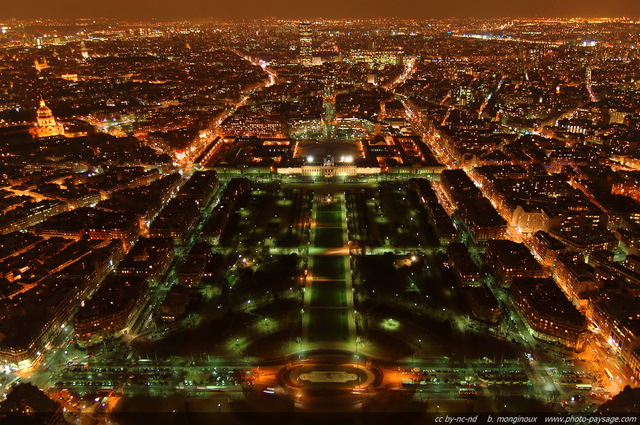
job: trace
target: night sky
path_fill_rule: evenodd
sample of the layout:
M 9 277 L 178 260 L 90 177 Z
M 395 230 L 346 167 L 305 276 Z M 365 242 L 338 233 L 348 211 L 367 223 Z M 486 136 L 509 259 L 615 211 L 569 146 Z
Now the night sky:
M 636 0 L 435 0 L 26 0 L 12 1 L 6 0 L 0 10 L 0 21 L 7 18 L 52 18 L 105 17 L 174 19 L 189 18 L 209 18 L 276 17 L 297 19 L 304 18 L 342 18 L 394 17 L 409 18 L 478 17 L 482 18 L 511 16 L 522 17 L 556 16 L 561 17 L 618 17 L 622 16 L 635 17 L 640 16 L 640 1 Z

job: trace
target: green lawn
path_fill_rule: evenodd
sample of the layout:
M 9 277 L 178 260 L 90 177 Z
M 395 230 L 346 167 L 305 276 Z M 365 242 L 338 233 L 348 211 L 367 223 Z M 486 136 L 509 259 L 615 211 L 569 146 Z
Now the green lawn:
M 312 290 L 311 307 L 346 307 L 346 287 L 345 282 L 340 281 L 332 282 L 321 282 L 312 284 Z
M 342 228 L 315 228 L 315 247 L 324 248 L 337 248 L 343 246 L 343 232 Z
M 316 227 L 341 227 L 342 222 L 341 213 L 339 212 L 316 212 Z
M 319 212 L 340 211 L 341 211 L 341 204 L 339 203 L 333 203 L 331 204 L 319 204 L 317 207 L 317 211 Z
M 342 342 L 348 340 L 347 309 L 326 309 L 318 308 L 310 310 L 310 322 L 309 337 L 310 341 L 338 341 Z
M 329 281 L 313 281 L 311 288 L 311 300 L 309 336 L 309 341 L 335 341 L 343 342 L 348 340 L 348 320 L 346 304 L 345 261 L 343 256 L 313 256 L 312 275 L 314 279 L 329 279 Z M 325 248 L 337 248 L 343 246 L 342 212 L 340 203 L 317 205 L 315 216 L 316 225 L 314 247 Z
M 313 259 L 312 268 L 313 278 L 326 279 L 345 280 L 345 274 L 344 257 L 338 256 L 314 256 Z

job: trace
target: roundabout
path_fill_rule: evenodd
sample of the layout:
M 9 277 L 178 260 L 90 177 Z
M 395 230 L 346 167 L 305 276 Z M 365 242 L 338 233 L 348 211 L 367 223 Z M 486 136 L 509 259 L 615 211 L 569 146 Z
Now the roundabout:
M 376 377 L 373 371 L 360 365 L 347 363 L 341 364 L 314 364 L 305 363 L 286 367 L 280 372 L 285 386 L 296 389 L 312 389 L 341 390 L 361 388 L 366 388 L 374 383 Z
M 329 359 L 324 355 L 313 356 L 304 358 L 302 362 L 290 364 L 281 369 L 278 374 L 278 381 L 286 395 L 292 400 L 296 410 L 310 412 L 359 412 L 376 391 L 382 380 L 382 372 L 378 369 L 355 363 L 353 356 L 332 355 Z

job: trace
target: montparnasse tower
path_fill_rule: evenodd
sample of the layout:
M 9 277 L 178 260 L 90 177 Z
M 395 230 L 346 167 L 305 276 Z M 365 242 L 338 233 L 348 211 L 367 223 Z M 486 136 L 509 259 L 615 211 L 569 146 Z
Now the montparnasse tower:
M 310 22 L 299 22 L 298 25 L 299 40 L 300 44 L 299 46 L 300 62 L 305 67 L 312 65 L 312 30 Z
M 40 105 L 37 111 L 36 123 L 30 130 L 30 132 L 34 138 L 43 138 L 57 136 L 64 136 L 64 128 L 62 124 L 57 122 L 50 108 L 46 104 L 41 96 Z

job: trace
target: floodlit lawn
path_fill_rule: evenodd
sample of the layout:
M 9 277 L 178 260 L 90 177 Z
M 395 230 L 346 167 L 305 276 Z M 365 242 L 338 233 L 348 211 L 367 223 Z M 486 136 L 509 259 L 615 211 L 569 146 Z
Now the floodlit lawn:
M 313 275 L 314 279 L 327 279 L 344 280 L 345 276 L 344 257 L 336 256 L 315 256 L 313 259 Z
M 341 211 L 341 207 L 340 203 L 332 203 L 330 204 L 321 204 L 317 206 L 317 211 L 320 212 L 326 212 L 337 211 L 337 212 Z
M 345 282 L 338 281 L 336 282 L 330 282 L 312 283 L 312 298 L 311 305 L 314 307 L 342 307 L 346 306 L 346 287 Z
M 318 308 L 310 310 L 310 326 L 309 339 L 312 341 L 347 341 L 348 337 L 347 313 L 347 309 L 326 309 Z
M 343 246 L 343 238 L 342 240 L 343 230 L 340 228 L 315 228 L 315 246 L 321 248 L 337 248 Z
M 337 227 L 341 226 L 341 213 L 338 211 L 318 211 L 316 214 L 316 227 Z

